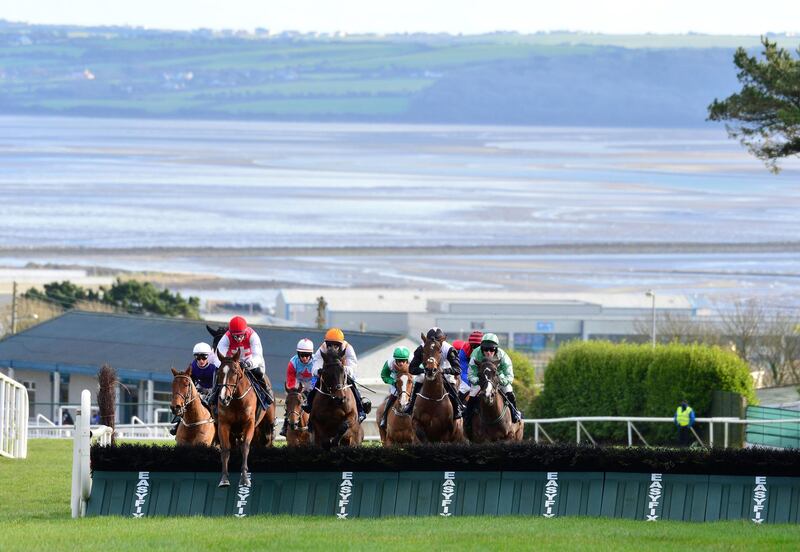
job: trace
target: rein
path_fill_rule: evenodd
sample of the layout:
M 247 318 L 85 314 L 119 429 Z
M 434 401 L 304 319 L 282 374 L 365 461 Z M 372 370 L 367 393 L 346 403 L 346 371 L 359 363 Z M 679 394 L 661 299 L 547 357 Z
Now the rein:
M 323 373 L 319 372 L 319 378 L 320 384 L 318 388 L 319 392 L 324 395 L 334 399 L 346 399 L 346 395 L 342 397 L 337 397 L 334 393 L 338 391 L 343 391 L 351 387 L 351 384 L 346 384 L 338 383 L 337 385 L 333 386 L 325 382 Z M 328 389 L 328 393 L 322 389 L 324 385 Z
M 240 368 L 241 372 L 237 373 L 236 381 L 232 383 L 224 383 L 227 379 L 227 373 L 225 379 L 221 385 L 226 388 L 233 388 L 230 392 L 228 404 L 234 400 L 240 400 L 244 398 L 253 388 L 252 384 L 248 380 L 248 388 L 243 394 L 238 397 L 235 396 L 235 392 L 241 380 L 244 375 L 243 369 Z M 222 406 L 226 406 L 224 402 Z M 233 365 L 230 366 L 233 368 Z
M 292 427 L 292 422 L 289 423 L 290 427 L 293 431 L 308 431 L 308 425 L 303 425 L 302 422 L 304 411 L 303 413 L 302 409 L 295 408 L 286 413 L 288 419 L 290 415 L 297 414 L 298 420 L 296 427 Z M 287 398 L 294 395 L 302 397 L 302 392 L 298 391 L 293 391 L 288 393 L 287 394 Z M 302 407 L 302 400 L 301 405 Z
M 174 377 L 177 378 L 185 378 L 189 380 L 190 384 L 190 392 L 191 398 L 187 401 L 187 395 L 177 394 L 185 400 L 178 415 L 180 417 L 180 421 L 186 428 L 191 428 L 206 424 L 213 423 L 215 420 L 210 415 L 208 419 L 195 422 L 188 423 L 182 418 L 186 415 L 186 407 L 201 396 L 196 390 L 190 376 L 181 374 Z M 192 394 L 192 389 L 195 392 Z
M 495 425 L 501 422 L 504 418 L 509 408 L 508 403 L 504 398 L 503 403 L 503 408 L 500 413 L 498 417 L 488 422 L 484 416 L 483 409 L 479 409 L 479 415 L 481 422 L 485 425 Z M 492 381 L 490 382 L 487 377 L 486 382 L 491 383 L 494 389 L 495 401 L 498 400 L 497 396 L 501 395 L 499 388 L 499 381 Z M 481 399 L 481 403 L 483 404 L 483 399 Z M 483 387 L 481 389 L 483 392 Z

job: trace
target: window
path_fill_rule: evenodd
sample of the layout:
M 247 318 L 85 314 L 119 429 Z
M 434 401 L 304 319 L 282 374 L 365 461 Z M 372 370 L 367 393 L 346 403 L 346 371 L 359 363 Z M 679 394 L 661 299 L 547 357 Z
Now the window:
M 28 399 L 29 413 L 33 414 L 35 409 L 36 395 L 36 381 L 22 381 L 23 386 L 26 388 L 28 395 Z
M 69 374 L 61 373 L 60 376 L 59 401 L 62 404 L 69 404 L 69 390 L 70 376 Z

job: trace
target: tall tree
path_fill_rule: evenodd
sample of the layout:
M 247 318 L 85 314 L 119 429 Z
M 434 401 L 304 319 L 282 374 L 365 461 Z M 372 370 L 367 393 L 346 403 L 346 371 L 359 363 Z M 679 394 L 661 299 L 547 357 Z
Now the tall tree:
M 742 86 L 742 90 L 721 101 L 716 99 L 708 106 L 709 119 L 713 121 L 725 121 L 729 136 L 739 140 L 754 155 L 763 161 L 772 172 L 779 172 L 778 160 L 800 154 L 800 59 L 796 59 L 792 54 L 767 38 L 762 36 L 763 60 L 755 56 L 750 56 L 744 48 L 738 48 L 734 56 L 734 62 L 739 71 L 737 76 Z

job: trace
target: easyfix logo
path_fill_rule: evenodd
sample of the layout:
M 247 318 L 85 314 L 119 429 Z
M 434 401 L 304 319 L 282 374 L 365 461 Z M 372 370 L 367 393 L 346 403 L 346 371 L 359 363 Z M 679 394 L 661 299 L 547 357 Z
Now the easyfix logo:
M 150 491 L 149 472 L 139 472 L 139 480 L 134 491 L 134 496 L 135 498 L 132 516 L 136 518 L 142 518 L 145 514 L 144 507 Z
M 346 519 L 348 516 L 349 505 L 351 496 L 353 491 L 353 472 L 342 472 L 342 480 L 339 486 L 339 496 L 337 518 L 340 519 Z
M 543 517 L 551 518 L 556 516 L 556 503 L 558 495 L 559 486 L 558 481 L 558 472 L 547 472 L 547 480 L 544 487 L 544 496 L 545 496 Z
M 442 495 L 440 515 L 447 517 L 452 515 L 451 507 L 453 500 L 452 498 L 455 493 L 455 472 L 444 472 L 444 481 L 442 485 Z
M 662 501 L 663 493 L 662 474 L 658 473 L 653 473 L 651 476 L 651 481 L 648 492 L 648 500 L 646 517 L 646 521 L 657 521 L 659 517 L 661 501 Z
M 751 519 L 754 523 L 761 524 L 765 521 L 766 517 L 767 493 L 767 480 L 766 476 L 755 476 L 755 485 L 753 491 L 752 509 L 753 515 Z

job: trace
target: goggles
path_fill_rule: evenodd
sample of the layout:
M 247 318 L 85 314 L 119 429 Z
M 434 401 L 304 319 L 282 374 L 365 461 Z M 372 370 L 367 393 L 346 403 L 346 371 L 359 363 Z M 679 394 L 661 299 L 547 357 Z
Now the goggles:
M 207 360 L 208 358 L 208 354 L 203 353 L 201 354 L 194 354 L 194 358 L 198 360 Z
M 245 333 L 232 333 L 232 338 L 237 341 L 243 341 L 245 338 Z
M 342 343 L 337 341 L 325 341 L 326 347 L 335 347 L 340 348 L 342 347 Z
M 395 361 L 395 363 L 407 363 L 410 361 L 407 359 L 394 359 Z
M 481 346 L 482 351 L 487 352 L 497 352 L 497 346 L 493 345 L 489 345 L 491 346 Z
M 312 355 L 312 353 L 306 352 L 299 352 L 297 353 L 299 358 L 310 358 Z

